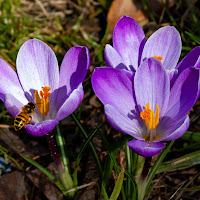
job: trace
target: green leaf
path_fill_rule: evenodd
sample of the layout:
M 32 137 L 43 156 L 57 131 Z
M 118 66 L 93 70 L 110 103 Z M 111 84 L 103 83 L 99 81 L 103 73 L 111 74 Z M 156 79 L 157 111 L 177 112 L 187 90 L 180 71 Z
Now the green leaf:
M 101 163 L 99 159 L 98 155 L 95 148 L 94 147 L 93 143 L 90 140 L 89 145 L 90 149 L 94 159 L 96 163 L 97 168 L 101 175 L 102 175 L 103 172 L 102 171 Z M 71 116 L 79 128 L 81 132 L 86 140 L 88 139 L 88 134 L 87 132 L 79 120 L 76 116 L 76 115 L 72 113 Z
M 111 195 L 110 200 L 116 200 L 118 197 L 120 193 L 122 186 L 124 177 L 124 173 L 125 169 L 123 167 L 119 175 L 113 191 Z
M 81 148 L 81 149 L 78 155 L 75 163 L 75 167 L 73 175 L 74 179 L 74 183 L 76 186 L 77 182 L 77 169 L 79 164 L 84 152 L 85 152 L 86 149 L 88 145 L 88 143 L 89 145 L 93 137 L 97 132 L 101 126 L 102 126 L 104 122 L 102 122 L 89 136 L 86 140 Z
M 200 39 L 192 34 L 186 31 L 185 32 L 189 37 L 195 41 L 200 45 Z
M 127 171 L 131 174 L 133 173 L 133 169 L 132 162 L 133 164 L 132 150 L 127 146 L 129 145 L 125 145 L 126 159 L 126 167 Z M 129 177 L 127 177 L 126 182 L 126 190 L 127 198 L 129 199 L 133 199 L 131 198 L 133 193 L 131 181 Z
M 109 200 L 108 196 L 106 192 L 105 186 L 103 184 L 102 186 L 102 192 L 104 200 Z
M 165 157 L 173 144 L 175 140 L 172 140 L 171 142 L 166 145 L 165 149 L 163 149 L 163 150 L 160 154 L 158 158 L 154 164 L 148 175 L 146 182 L 146 193 L 148 189 L 148 188 L 151 183 L 151 182 L 153 179 L 155 174 L 162 162 Z
M 51 179 L 62 192 L 66 197 L 67 193 L 67 192 L 63 186 L 58 179 L 55 179 L 57 178 L 46 169 L 34 160 L 32 160 L 32 159 L 25 156 L 21 154 L 19 155 L 22 157 L 27 161 L 36 167 Z
M 170 161 L 168 162 L 163 163 L 159 168 L 156 173 L 159 173 L 171 170 L 180 168 L 185 167 L 191 166 L 195 165 L 200 164 L 200 151 L 196 151 L 196 152 L 191 153 Z
M 113 163 L 115 170 L 117 173 L 118 174 L 120 173 L 120 169 L 121 167 L 117 164 L 116 159 L 117 156 L 119 152 L 119 149 L 112 150 L 112 149 L 106 138 L 102 132 L 100 130 L 99 132 L 100 134 L 103 140 L 103 141 L 107 148 L 109 152 L 109 157 L 110 155 L 111 160 Z M 126 198 L 123 186 L 122 187 L 122 199 L 125 200 Z
M 189 131 L 187 131 L 182 137 L 182 138 L 195 141 L 196 142 L 200 142 L 200 133 Z

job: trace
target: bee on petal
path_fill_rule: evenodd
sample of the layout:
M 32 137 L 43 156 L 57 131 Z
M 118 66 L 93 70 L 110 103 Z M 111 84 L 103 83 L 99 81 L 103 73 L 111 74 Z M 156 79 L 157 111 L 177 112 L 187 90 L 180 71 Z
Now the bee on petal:
M 31 115 L 33 115 L 35 111 L 35 107 L 36 108 L 34 103 L 33 102 L 29 102 L 29 103 L 24 106 L 23 106 L 21 111 L 16 117 L 14 121 L 14 127 L 15 131 L 16 131 L 20 130 L 23 126 L 27 125 L 29 122 L 29 120 L 31 125 L 31 121 L 32 117 Z

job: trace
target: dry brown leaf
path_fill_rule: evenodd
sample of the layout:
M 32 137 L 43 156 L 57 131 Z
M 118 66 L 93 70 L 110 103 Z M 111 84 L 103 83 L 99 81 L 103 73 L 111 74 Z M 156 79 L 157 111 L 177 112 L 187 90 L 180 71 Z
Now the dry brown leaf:
M 140 2 L 134 2 L 131 0 L 114 0 L 108 12 L 107 19 L 108 24 L 110 24 L 110 33 L 113 30 L 116 23 L 120 18 L 121 16 L 126 15 L 127 15 L 135 19 L 141 26 L 145 25 L 148 21 L 148 19 L 144 14 L 143 9 L 142 11 L 142 6 Z

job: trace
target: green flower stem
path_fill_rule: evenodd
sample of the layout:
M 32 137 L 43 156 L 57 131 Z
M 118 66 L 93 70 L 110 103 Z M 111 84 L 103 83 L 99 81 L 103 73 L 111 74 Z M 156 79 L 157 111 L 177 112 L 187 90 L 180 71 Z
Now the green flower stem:
M 148 158 L 145 158 L 144 166 L 138 182 L 138 200 L 143 200 L 145 195 L 146 187 L 146 181 L 149 171 L 149 170 L 151 166 L 151 159 L 153 158 L 149 157 L 146 157 Z
M 61 182 L 63 186 L 67 191 L 72 189 L 74 188 L 73 181 L 69 172 L 69 170 L 67 166 L 65 165 L 64 167 L 62 160 L 61 160 L 59 152 L 57 146 L 55 135 L 53 131 L 52 131 L 47 134 L 46 135 L 46 139 L 48 143 L 51 154 L 58 168 L 58 171 Z M 64 194 L 71 198 L 72 197 L 74 196 L 75 192 L 73 192 L 75 191 Z
M 67 147 L 66 144 L 65 139 L 61 130 L 60 124 L 59 123 L 56 127 L 56 135 L 55 133 L 57 145 L 60 153 L 60 157 L 66 170 L 70 173 L 69 162 L 67 151 Z

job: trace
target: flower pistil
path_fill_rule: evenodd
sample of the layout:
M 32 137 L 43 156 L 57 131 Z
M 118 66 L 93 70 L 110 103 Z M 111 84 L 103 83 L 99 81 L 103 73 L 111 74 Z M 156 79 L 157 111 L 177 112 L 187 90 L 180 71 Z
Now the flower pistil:
M 50 89 L 50 87 L 46 86 L 42 87 L 42 89 L 38 94 L 38 90 L 35 90 L 35 94 L 34 95 L 36 103 L 36 105 L 39 111 L 42 115 L 47 115 L 49 111 L 49 97 L 51 94 L 49 93 Z
M 153 113 L 155 112 L 150 109 L 150 105 L 151 104 L 147 103 L 145 109 L 143 110 L 145 111 L 140 113 L 140 117 L 144 120 L 145 120 L 145 124 L 148 130 L 146 135 L 144 137 L 145 140 L 149 142 L 151 142 L 156 139 L 160 139 L 159 138 L 156 133 L 156 128 L 159 122 L 159 106 L 157 105 L 156 115 Z

